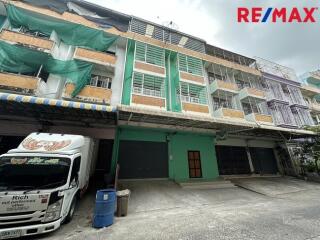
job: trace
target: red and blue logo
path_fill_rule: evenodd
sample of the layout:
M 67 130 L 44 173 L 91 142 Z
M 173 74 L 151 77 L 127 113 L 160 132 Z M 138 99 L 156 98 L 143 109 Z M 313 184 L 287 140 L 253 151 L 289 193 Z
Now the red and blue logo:
M 300 8 L 295 7 L 291 8 L 278 8 L 268 7 L 270 8 L 255 7 L 251 8 L 239 7 L 237 13 L 237 21 L 240 23 L 244 22 L 247 23 L 265 23 L 270 22 L 274 23 L 278 22 L 289 23 L 315 23 L 317 19 L 315 14 L 318 14 L 318 7 L 315 7 L 307 8 L 308 7 Z

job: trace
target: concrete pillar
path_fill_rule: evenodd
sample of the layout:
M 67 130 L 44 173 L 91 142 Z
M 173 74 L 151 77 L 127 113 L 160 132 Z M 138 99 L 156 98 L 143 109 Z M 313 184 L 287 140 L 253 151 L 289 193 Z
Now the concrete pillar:
M 250 152 L 248 145 L 248 142 L 246 148 L 245 146 L 246 150 L 246 151 L 249 163 L 251 173 L 253 174 L 255 171 L 252 161 L 251 155 Z

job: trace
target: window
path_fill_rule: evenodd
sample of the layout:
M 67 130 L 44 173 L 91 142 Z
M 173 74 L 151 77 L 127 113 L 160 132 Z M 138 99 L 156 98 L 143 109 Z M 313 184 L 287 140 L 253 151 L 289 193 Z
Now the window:
M 191 73 L 197 75 L 203 76 L 202 60 L 192 57 L 181 54 L 180 53 L 178 58 L 179 64 L 179 70 L 185 72 Z
M 150 75 L 137 72 L 134 72 L 133 77 L 133 93 L 145 95 L 165 98 L 165 79 L 160 77 Z
M 76 158 L 75 157 L 73 164 L 70 178 L 70 182 L 73 181 L 74 178 L 79 176 L 76 175 L 79 173 L 81 162 L 81 156 L 80 156 Z M 77 178 L 76 181 L 78 180 Z
M 181 99 L 181 101 L 186 102 L 202 104 L 207 104 L 207 100 L 206 87 L 183 82 L 181 82 L 180 85 L 180 89 L 177 90 L 177 95 L 179 95 Z
M 144 44 L 146 43 L 137 42 L 136 45 L 136 49 L 135 58 L 136 60 L 152 64 L 160 66 L 164 66 L 165 58 L 165 53 L 164 49 L 152 45 Z
M 201 164 L 200 155 L 200 151 L 188 151 L 188 155 L 189 173 L 189 177 L 192 178 L 201 178 L 202 176 Z
M 103 88 L 111 89 L 112 81 L 113 80 L 109 77 L 102 76 L 93 74 L 91 76 L 91 80 L 89 85 L 91 86 Z

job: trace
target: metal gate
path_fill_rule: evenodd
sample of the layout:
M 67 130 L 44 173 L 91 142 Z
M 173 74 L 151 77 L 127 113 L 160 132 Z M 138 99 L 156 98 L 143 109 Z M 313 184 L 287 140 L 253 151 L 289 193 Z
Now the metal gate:
M 250 167 L 248 158 L 247 153 L 245 147 L 227 146 L 216 146 L 216 153 L 218 162 L 219 172 L 220 175 L 244 174 L 250 174 Z
M 118 161 L 120 168 L 119 177 L 123 179 L 156 178 L 168 178 L 168 156 L 167 143 L 159 142 L 137 141 L 128 141 L 120 141 L 119 150 L 119 156 Z
M 252 161 L 252 162 L 255 172 L 255 173 L 262 174 L 276 174 L 278 171 L 277 162 L 272 148 L 249 147 L 250 152 Z

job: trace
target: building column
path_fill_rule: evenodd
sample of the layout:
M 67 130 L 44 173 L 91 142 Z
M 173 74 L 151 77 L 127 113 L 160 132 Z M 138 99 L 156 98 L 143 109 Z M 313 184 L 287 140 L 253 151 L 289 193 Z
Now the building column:
M 248 143 L 246 147 L 245 146 L 246 150 L 246 151 L 249 163 L 251 173 L 253 174 L 255 171 L 252 161 L 252 160 L 250 152 L 248 145 Z

